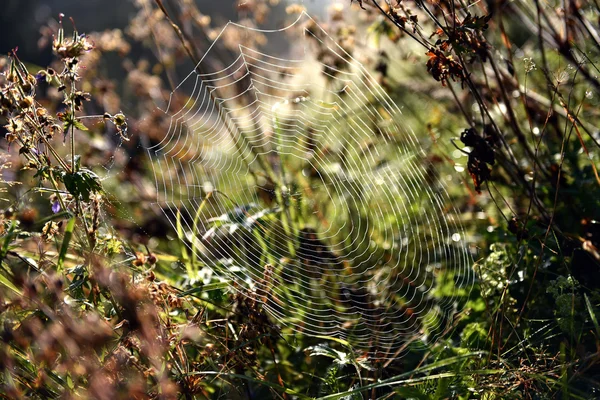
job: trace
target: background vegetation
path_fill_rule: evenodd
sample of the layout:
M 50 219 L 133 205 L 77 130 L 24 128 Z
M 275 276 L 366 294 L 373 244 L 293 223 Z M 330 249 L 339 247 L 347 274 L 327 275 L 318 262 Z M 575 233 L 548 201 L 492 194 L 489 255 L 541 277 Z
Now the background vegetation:
M 599 129 L 599 99 L 600 7 L 596 1 L 400 1 L 368 0 L 332 4 L 326 26 L 349 53 L 361 52 L 364 61 L 393 99 L 403 107 L 407 125 L 429 140 L 428 157 L 441 176 L 453 176 L 449 189 L 473 243 L 475 286 L 455 299 L 458 312 L 440 341 L 407 340 L 401 357 L 386 359 L 368 358 L 348 343 L 285 330 L 261 308 L 261 292 L 235 294 L 219 281 L 198 282 L 199 260 L 191 255 L 182 238 L 152 207 L 154 178 L 143 153 L 144 141 L 161 140 L 170 121 L 154 111 L 222 28 L 203 13 L 204 2 L 137 0 L 128 28 L 81 34 L 72 23 L 53 21 L 42 27 L 41 49 L 51 47 L 55 58 L 49 66 L 34 66 L 16 50 L 0 60 L 1 107 L 3 124 L 0 244 L 1 396 L 49 398 L 319 398 L 323 399 L 394 398 L 596 398 L 599 385 L 600 224 Z M 250 0 L 234 4 L 243 23 L 263 26 L 273 19 L 293 20 L 303 7 L 270 1 Z M 214 62 L 224 62 L 240 41 L 230 37 Z M 270 271 L 262 278 L 267 292 Z M 245 38 L 261 46 L 260 37 Z

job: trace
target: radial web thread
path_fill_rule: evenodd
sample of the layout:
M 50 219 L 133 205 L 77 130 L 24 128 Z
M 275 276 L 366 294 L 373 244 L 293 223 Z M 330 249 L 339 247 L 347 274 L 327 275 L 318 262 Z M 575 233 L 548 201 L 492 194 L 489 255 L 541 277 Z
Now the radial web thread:
M 209 68 L 212 45 L 197 68 L 175 90 L 165 111 L 172 122 L 162 141 L 147 148 L 156 181 L 157 203 L 173 226 L 185 232 L 188 247 L 213 278 L 229 282 L 231 290 L 249 292 L 261 284 L 267 262 L 274 266 L 270 295 L 264 297 L 264 309 L 282 325 L 307 334 L 336 337 L 383 357 L 392 357 L 410 339 L 426 336 L 430 342 L 442 333 L 456 311 L 456 297 L 472 286 L 473 276 L 465 235 L 443 185 L 417 136 L 403 124 L 403 114 L 364 66 L 341 48 L 311 17 L 304 13 L 290 26 L 280 30 L 261 31 L 229 22 L 214 43 L 218 43 L 228 29 L 290 40 L 299 51 L 286 58 L 242 45 L 233 63 L 217 71 Z M 187 103 L 173 101 L 181 91 L 188 91 Z M 442 286 L 441 278 L 453 284 Z M 448 294 L 440 288 L 451 287 Z

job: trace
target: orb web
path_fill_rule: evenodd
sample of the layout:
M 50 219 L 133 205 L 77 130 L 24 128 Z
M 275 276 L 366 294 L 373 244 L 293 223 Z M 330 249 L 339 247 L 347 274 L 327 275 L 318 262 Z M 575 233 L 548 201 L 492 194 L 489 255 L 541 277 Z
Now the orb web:
M 265 285 L 265 265 L 273 266 L 267 295 L 257 297 L 274 320 L 296 332 L 344 339 L 355 347 L 384 358 L 397 356 L 407 341 L 425 337 L 432 342 L 444 331 L 456 309 L 456 298 L 470 288 L 473 278 L 465 235 L 441 181 L 418 138 L 404 123 L 401 111 L 364 66 L 345 51 L 305 12 L 290 27 L 264 32 L 229 22 L 197 66 L 175 90 L 164 112 L 170 119 L 170 126 L 163 139 L 147 148 L 156 181 L 157 204 L 174 228 L 184 235 L 187 246 L 211 278 L 228 282 L 232 292 L 254 293 Z M 282 56 L 267 46 L 256 48 L 239 44 L 239 53 L 230 64 L 217 70 L 210 67 L 211 49 L 231 30 L 278 39 L 285 37 L 298 51 Z M 185 91 L 185 101 L 174 100 Z

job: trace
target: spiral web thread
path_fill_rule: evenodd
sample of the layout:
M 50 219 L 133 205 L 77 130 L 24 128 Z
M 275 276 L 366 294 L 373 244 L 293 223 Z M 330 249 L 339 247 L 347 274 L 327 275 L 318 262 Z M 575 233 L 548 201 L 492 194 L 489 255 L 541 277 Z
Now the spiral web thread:
M 248 293 L 259 290 L 267 262 L 275 266 L 268 296 L 259 297 L 265 310 L 282 325 L 310 335 L 337 337 L 384 359 L 396 356 L 407 340 L 426 337 L 430 342 L 442 333 L 455 310 L 456 296 L 468 290 L 473 279 L 465 236 L 445 191 L 416 136 L 402 125 L 402 113 L 367 70 L 344 50 L 304 12 L 291 26 L 279 30 L 261 31 L 229 22 L 198 65 L 172 93 L 192 88 L 186 104 L 175 105 L 173 94 L 165 112 L 172 120 L 163 140 L 147 149 L 156 178 L 157 204 L 174 227 L 185 232 L 187 245 L 212 278 L 229 282 L 232 290 Z M 211 72 L 205 60 L 228 29 L 271 37 L 284 37 L 304 47 L 304 53 L 287 60 L 240 44 L 237 59 L 223 69 Z

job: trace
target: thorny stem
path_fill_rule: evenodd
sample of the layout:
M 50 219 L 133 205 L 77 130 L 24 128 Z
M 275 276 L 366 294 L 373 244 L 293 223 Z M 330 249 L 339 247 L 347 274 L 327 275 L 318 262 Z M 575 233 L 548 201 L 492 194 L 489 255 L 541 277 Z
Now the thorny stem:
M 76 205 L 78 212 L 81 217 L 82 222 L 83 220 L 85 231 L 85 236 L 87 239 L 88 243 L 90 247 L 90 251 L 93 251 L 94 247 L 94 244 L 91 237 L 89 233 L 90 231 L 87 220 L 86 219 L 83 212 L 83 208 L 79 199 L 76 199 Z
M 573 43 L 566 37 L 562 39 L 554 27 L 550 19 L 539 4 L 539 0 L 535 0 L 539 15 L 544 19 L 547 30 L 550 30 L 549 35 L 555 43 L 549 43 L 556 47 L 559 53 L 563 56 L 570 62 L 577 65 L 580 72 L 588 82 L 594 86 L 596 90 L 600 90 L 600 82 L 576 59 L 573 53 Z M 539 29 L 542 30 L 542 24 L 538 22 Z M 548 41 L 548 37 L 544 39 Z M 509 2 L 509 7 L 511 7 Z
M 491 53 L 488 51 L 488 58 L 492 67 L 495 76 L 503 99 L 506 104 L 506 107 L 511 127 L 512 127 L 515 134 L 530 157 L 533 158 L 533 153 L 528 144 L 525 137 L 522 132 L 519 125 L 515 114 L 513 109 L 510 105 L 510 102 L 505 86 L 502 81 L 503 77 L 502 77 L 494 60 Z
M 154 0 L 163 13 L 165 17 L 170 24 L 177 35 L 190 59 L 194 62 L 199 73 L 201 73 L 199 63 L 201 58 L 190 48 L 189 43 L 186 39 L 183 33 L 177 24 L 173 22 L 169 15 L 169 14 L 164 5 L 162 0 Z
M 382 8 L 379 4 L 377 0 L 373 0 L 373 2 L 380 12 L 397 27 L 402 31 L 408 35 L 413 39 L 424 47 L 428 50 L 429 50 L 431 46 L 424 42 L 419 38 L 412 33 L 410 31 L 403 27 Z
M 556 180 L 556 186 L 552 211 L 540 249 L 537 262 L 536 262 L 527 294 L 516 320 L 515 327 L 519 324 L 523 316 L 528 300 L 531 295 L 536 276 L 543 259 L 543 255 L 550 232 L 553 226 L 553 222 L 555 217 L 560 188 L 560 180 L 565 157 L 566 146 L 569 141 L 574 129 L 576 129 L 576 124 L 571 120 L 567 120 L 565 123 L 565 134 L 562 141 L 560 153 L 561 157 L 558 168 L 558 172 Z M 583 105 L 583 100 L 579 105 L 576 114 L 577 117 Z M 566 131 L 570 121 L 571 126 L 567 134 Z M 506 340 L 507 343 L 512 335 L 512 332 Z M 572 92 L 569 95 L 569 103 Z
M 532 188 L 524 178 L 524 174 L 519 165 L 510 147 L 506 141 L 500 129 L 485 104 L 485 102 L 471 77 L 468 66 L 461 55 L 457 54 L 458 59 L 465 72 L 465 82 L 471 93 L 480 107 L 482 119 L 486 114 L 489 119 L 505 148 L 517 172 L 517 177 L 526 188 L 535 200 L 536 207 L 539 209 L 542 215 L 546 215 L 544 207 L 540 202 Z M 526 143 L 517 123 L 516 118 L 511 107 L 506 107 L 510 110 L 509 115 L 509 119 L 514 130 L 521 143 Z M 418 2 L 434 23 L 439 26 L 442 30 L 448 34 L 445 28 L 426 6 L 422 2 Z M 488 58 L 498 81 L 501 82 L 502 77 L 496 65 L 493 60 L 491 52 L 488 51 Z M 501 87 L 501 93 L 508 106 L 508 96 L 502 84 Z M 526 150 L 530 156 L 533 154 L 527 145 Z M 386 13 L 379 6 L 381 12 Z
M 77 120 L 92 119 L 103 119 L 104 117 L 104 115 L 86 115 L 82 116 L 76 117 Z
M 470 118 L 459 99 L 451 83 L 449 83 L 448 86 L 449 89 L 452 94 L 455 101 L 455 102 L 461 111 L 461 112 L 471 127 L 474 128 L 475 126 L 474 122 L 473 122 L 472 118 Z
M 482 117 L 486 114 L 498 135 L 509 157 L 516 172 L 514 177 L 521 182 L 523 186 L 527 189 L 530 195 L 535 201 L 536 206 L 545 217 L 547 214 L 543 206 L 537 197 L 533 189 L 524 178 L 524 173 L 520 167 L 518 162 L 515 156 L 496 122 L 492 116 L 473 80 L 471 79 L 471 75 L 462 57 L 459 55 L 458 57 L 465 71 L 465 79 L 470 91 L 474 96 L 477 102 L 485 114 L 482 113 Z M 491 53 L 488 58 L 491 60 Z
M 71 168 L 71 172 L 74 173 L 76 172 L 75 153 L 75 143 L 74 138 L 75 130 L 75 126 L 73 123 L 71 126 L 70 144 L 71 150 L 71 157 L 72 163 Z M 70 98 L 71 105 L 71 118 L 75 119 L 75 108 L 74 99 L 76 87 L 75 87 L 75 81 L 71 81 L 71 100 Z
M 64 170 L 67 171 L 71 170 L 66 163 L 53 147 L 48 141 L 43 133 L 38 131 L 39 132 L 37 132 L 40 138 L 44 143 L 47 149 L 48 148 L 52 154 L 59 163 Z M 25 116 L 33 126 L 39 129 L 39 128 L 35 121 L 31 120 L 31 117 L 27 114 L 25 114 Z
M 56 195 L 61 206 L 64 211 L 67 211 L 67 209 L 63 199 L 61 195 L 60 196 L 60 191 L 58 187 L 58 185 L 53 175 L 52 170 L 50 170 L 49 174 L 50 180 L 56 192 Z

